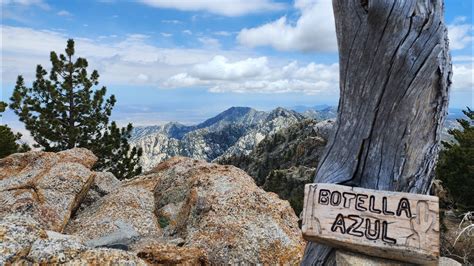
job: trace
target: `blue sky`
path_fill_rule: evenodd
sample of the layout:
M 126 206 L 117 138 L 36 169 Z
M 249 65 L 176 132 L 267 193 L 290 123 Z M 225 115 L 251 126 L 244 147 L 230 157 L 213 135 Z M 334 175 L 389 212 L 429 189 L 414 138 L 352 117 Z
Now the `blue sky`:
M 290 107 L 299 105 L 338 104 L 338 59 L 331 0 L 298 0 L 294 1 L 250 0 L 139 0 L 133 1 L 107 0 L 56 1 L 48 0 L 0 0 L 2 12 L 1 30 L 2 34 L 1 73 L 2 99 L 7 100 L 11 94 L 17 74 L 24 75 L 28 84 L 33 80 L 36 63 L 49 68 L 49 50 L 63 51 L 67 38 L 75 38 L 77 55 L 88 58 L 91 67 L 100 71 L 101 81 L 118 100 L 113 117 L 121 123 L 132 122 L 137 125 L 157 124 L 168 121 L 195 123 L 218 113 L 232 106 L 249 106 L 266 111 L 279 106 Z M 449 26 L 454 68 L 454 82 L 451 95 L 451 107 L 460 108 L 473 105 L 473 0 L 446 0 L 446 22 Z M 13 114 L 8 112 L 2 121 L 21 131 L 21 126 Z

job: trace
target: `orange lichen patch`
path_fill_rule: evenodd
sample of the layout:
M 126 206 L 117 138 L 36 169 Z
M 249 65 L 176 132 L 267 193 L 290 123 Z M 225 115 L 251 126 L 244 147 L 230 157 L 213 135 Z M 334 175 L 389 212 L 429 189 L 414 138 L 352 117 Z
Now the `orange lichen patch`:
M 165 169 L 167 169 L 174 166 L 187 159 L 186 157 L 176 156 L 159 164 L 150 171 L 147 173 L 155 173 Z
M 13 215 L 11 216 L 2 217 L 0 224 L 0 265 L 10 265 L 28 254 L 34 241 L 41 239 L 47 238 L 46 232 L 40 228 L 40 224 L 30 218 L 25 218 Z
M 25 193 L 31 195 L 28 197 L 37 202 L 42 203 L 44 202 L 44 197 L 35 186 L 34 184 L 28 184 L 21 185 L 4 190 L 1 192 L 11 191 L 15 197 L 21 198 L 25 199 L 25 197 L 22 197 Z
M 301 246 L 301 245 L 296 246 L 292 249 L 285 248 L 280 241 L 276 241 L 272 244 L 267 246 L 267 249 L 264 248 L 264 251 L 260 255 L 260 260 L 264 264 L 275 264 L 276 261 L 280 265 L 300 265 L 300 258 L 302 251 L 304 253 L 305 245 Z
M 60 158 L 59 160 L 61 161 L 73 163 L 78 163 L 83 165 L 88 168 L 92 168 L 98 159 L 92 152 L 86 149 L 82 148 L 77 148 L 73 149 L 57 153 L 57 154 Z
M 1 180 L 19 172 L 23 169 L 28 165 L 28 161 L 26 160 L 19 160 L 14 156 L 10 156 L 0 160 L 0 168 L 4 169 L 4 170 L 0 172 L 0 180 Z
M 137 257 L 144 259 L 148 263 L 154 265 L 210 265 L 210 264 L 205 251 L 202 249 L 194 247 L 180 247 L 169 245 L 155 245 L 146 247 L 141 251 L 137 253 Z
M 120 250 L 108 249 L 94 249 L 83 252 L 76 258 L 66 263 L 73 265 L 128 265 L 147 266 L 146 262 L 139 258 L 133 253 Z
M 159 176 L 151 174 L 147 174 L 135 178 L 130 180 L 125 181 L 122 185 L 122 187 L 140 187 L 146 189 L 152 192 L 157 183 L 159 178 Z

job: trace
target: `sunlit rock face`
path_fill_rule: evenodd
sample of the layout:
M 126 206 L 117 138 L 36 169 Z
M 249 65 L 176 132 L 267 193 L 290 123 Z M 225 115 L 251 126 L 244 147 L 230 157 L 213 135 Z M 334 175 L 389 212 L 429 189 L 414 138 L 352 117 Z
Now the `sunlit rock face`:
M 93 264 L 132 265 L 161 264 L 202 265 L 213 264 L 297 264 L 301 260 L 305 244 L 298 226 L 297 217 L 287 201 L 281 200 L 275 193 L 268 193 L 256 186 L 254 180 L 243 171 L 233 166 L 224 166 L 183 157 L 175 157 L 160 164 L 147 173 L 125 181 L 119 181 L 112 174 L 95 172 L 90 169 L 97 159 L 90 151 L 83 149 L 74 149 L 58 153 L 32 152 L 12 155 L 0 161 L 0 198 L 2 202 L 0 221 L 0 265 L 27 263 L 50 264 L 67 263 L 83 265 Z
M 31 217 L 47 230 L 62 232 L 74 210 L 78 207 L 85 196 L 94 180 L 95 174 L 90 169 L 97 160 L 93 153 L 85 149 L 74 149 L 57 153 L 45 152 L 31 152 L 20 154 L 15 154 L 0 160 L 0 217 L 16 213 Z
M 143 149 L 144 153 L 141 159 L 142 169 L 149 170 L 161 162 L 174 156 L 184 156 L 209 162 L 221 158 L 225 158 L 230 156 L 250 153 L 255 146 L 267 136 L 304 119 L 302 114 L 282 108 L 278 108 L 270 112 L 264 112 L 245 107 L 233 107 L 214 117 L 194 126 L 187 126 L 176 123 L 169 123 L 162 126 L 141 127 L 135 128 L 132 137 L 132 144 Z
M 297 224 L 297 218 L 287 201 L 280 200 L 276 194 L 266 192 L 256 186 L 252 178 L 240 169 L 230 166 L 217 165 L 182 157 L 176 157 L 159 165 L 153 170 L 161 177 L 155 188 L 155 210 L 159 220 L 164 221 L 164 237 L 178 236 L 184 239 L 185 245 L 195 246 L 206 250 L 209 260 L 215 264 L 234 264 L 241 263 L 260 264 L 289 264 L 298 263 L 302 255 L 304 247 L 304 242 Z

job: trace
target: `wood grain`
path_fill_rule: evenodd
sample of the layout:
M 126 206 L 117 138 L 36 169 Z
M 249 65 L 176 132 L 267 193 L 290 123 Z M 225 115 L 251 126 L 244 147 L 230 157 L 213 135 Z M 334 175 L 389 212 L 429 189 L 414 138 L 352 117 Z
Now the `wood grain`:
M 439 210 L 437 197 L 417 194 L 376 190 L 321 183 L 317 184 L 306 184 L 305 191 L 302 231 L 305 240 L 314 241 L 334 247 L 338 247 L 374 256 L 420 264 L 437 261 L 439 257 Z
M 430 186 L 433 176 L 432 171 L 436 162 L 439 149 L 440 136 L 447 110 L 452 71 L 447 34 L 447 28 L 444 22 L 444 0 L 406 0 L 402 1 L 390 0 L 333 0 L 333 5 L 338 43 L 340 75 L 340 96 L 337 119 L 333 134 L 329 139 L 326 150 L 320 161 L 314 183 L 333 183 L 382 190 L 426 194 Z M 334 264 L 334 250 L 326 246 L 309 242 L 301 265 L 315 265 Z

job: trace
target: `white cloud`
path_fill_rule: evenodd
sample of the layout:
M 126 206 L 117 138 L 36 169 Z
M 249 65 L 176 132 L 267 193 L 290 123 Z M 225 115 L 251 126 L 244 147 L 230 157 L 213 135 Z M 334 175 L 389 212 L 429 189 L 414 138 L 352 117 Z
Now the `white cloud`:
M 163 48 L 148 43 L 150 36 L 142 34 L 130 34 L 124 37 L 113 35 L 108 38 L 97 39 L 79 38 L 58 31 L 36 30 L 31 28 L 0 25 L 3 41 L 0 42 L 1 81 L 3 86 L 11 86 L 15 82 L 17 75 L 24 75 L 26 82 L 30 83 L 35 77 L 35 69 L 37 64 L 43 65 L 46 69 L 50 69 L 49 55 L 50 51 L 63 52 L 68 38 L 74 37 L 76 44 L 76 55 L 87 58 L 91 69 L 97 69 L 101 76 L 101 83 L 108 85 L 143 85 L 160 87 L 163 81 L 176 74 L 186 71 L 190 66 L 211 60 L 217 52 L 223 54 L 230 58 L 237 58 L 248 57 L 247 53 L 231 51 L 225 51 L 205 49 Z
M 204 37 L 200 37 L 202 38 L 198 38 L 198 41 L 202 43 L 205 48 L 212 49 L 218 49 L 220 48 L 220 44 L 219 40 L 215 39 L 216 38 Z
M 163 32 L 160 34 L 164 37 L 169 37 L 173 36 L 173 34 L 164 32 Z
M 204 84 L 197 78 L 193 77 L 186 73 L 180 73 L 170 77 L 164 84 L 166 86 L 171 88 L 184 87 L 192 87 L 202 85 Z
M 474 56 L 470 55 L 460 55 L 458 56 L 454 56 L 452 57 L 452 61 L 456 63 L 457 62 L 474 62 Z
M 453 80 L 452 89 L 458 91 L 469 91 L 473 92 L 474 84 L 474 67 L 472 63 L 470 64 L 454 64 L 453 67 Z
M 249 47 L 270 46 L 278 50 L 285 51 L 302 51 L 306 52 L 315 51 L 337 51 L 337 45 L 334 20 L 331 1 L 325 0 L 296 0 L 294 5 L 302 14 L 295 23 L 291 23 L 285 15 L 277 20 L 255 28 L 245 29 L 241 30 L 237 37 L 238 41 L 242 44 Z
M 267 73 L 269 70 L 267 66 L 268 62 L 266 57 L 253 58 L 249 58 L 245 60 L 230 63 L 228 59 L 222 56 L 215 56 L 212 60 L 206 63 L 196 65 L 192 68 L 191 73 L 192 76 L 198 77 L 203 80 L 236 80 L 244 78 L 250 78 L 258 76 Z
M 197 64 L 192 67 L 186 72 L 177 74 L 169 78 L 164 84 L 169 87 L 185 87 L 202 86 L 209 87 L 211 92 L 231 92 L 244 93 L 248 92 L 263 93 L 272 93 L 299 92 L 307 94 L 312 94 L 323 93 L 337 95 L 338 87 L 338 64 L 333 64 L 329 65 L 310 63 L 304 66 L 300 66 L 297 62 L 292 62 L 283 66 L 270 66 L 268 58 L 264 57 L 252 58 L 231 62 L 225 56 L 216 56 L 209 62 L 202 64 Z
M 450 42 L 450 49 L 454 50 L 463 49 L 468 46 L 473 42 L 474 38 L 474 25 L 466 23 L 466 17 L 457 17 L 452 24 L 448 25 L 448 35 Z
M 182 33 L 185 34 L 192 35 L 192 31 L 190 30 L 183 30 Z
M 338 89 L 338 64 L 310 64 L 284 63 L 274 58 L 260 57 L 240 51 L 211 50 L 205 47 L 201 49 L 163 48 L 148 43 L 150 36 L 142 34 L 130 34 L 124 37 L 117 36 L 101 39 L 75 38 L 77 55 L 88 59 L 90 68 L 99 70 L 102 84 L 110 86 L 117 85 L 142 85 L 173 88 L 202 86 L 214 92 L 263 92 L 267 93 L 298 92 L 309 94 L 324 93 L 336 96 Z M 2 86 L 12 86 L 19 74 L 24 75 L 28 85 L 34 79 L 36 63 L 43 65 L 46 69 L 50 68 L 49 51 L 63 52 L 67 40 L 70 36 L 63 32 L 57 31 L 36 30 L 29 28 L 0 25 L 3 40 L 0 44 L 0 54 Z M 453 91 L 472 91 L 474 71 L 472 55 L 454 57 L 453 74 Z
M 253 13 L 268 11 L 281 10 L 284 6 L 283 4 L 274 2 L 270 0 L 251 0 L 253 1 L 245 0 L 197 0 L 187 1 L 165 0 L 139 0 L 143 3 L 149 6 L 160 8 L 170 8 L 185 11 L 205 11 L 219 15 L 230 16 L 238 16 Z
M 56 15 L 61 16 L 67 16 L 65 17 L 69 16 L 71 16 L 73 15 L 69 12 L 65 10 L 62 10 L 56 13 L 58 14 Z

